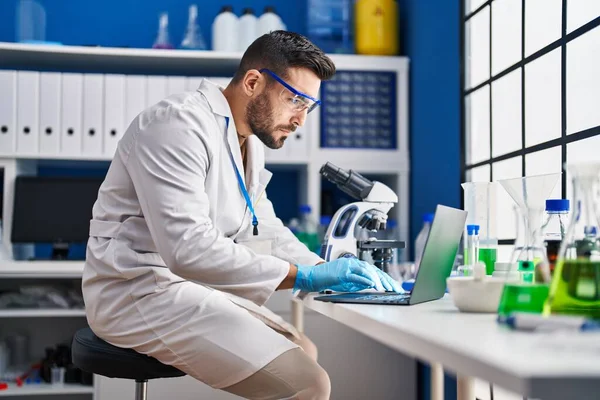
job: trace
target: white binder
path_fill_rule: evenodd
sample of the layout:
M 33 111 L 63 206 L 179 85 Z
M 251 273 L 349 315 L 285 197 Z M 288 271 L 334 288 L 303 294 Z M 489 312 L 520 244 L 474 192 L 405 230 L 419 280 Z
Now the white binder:
M 204 77 L 195 77 L 191 76 L 193 77 L 186 77 L 186 91 L 191 91 L 195 92 L 198 88 L 203 78 Z
M 153 106 L 162 100 L 167 97 L 167 76 L 148 76 L 147 79 L 146 106 L 149 107 Z
M 98 156 L 103 154 L 103 108 L 104 107 L 103 94 L 104 76 L 100 74 L 85 74 L 83 80 L 83 127 L 82 154 L 89 156 Z
M 178 94 L 186 92 L 186 78 L 182 76 L 169 76 L 167 79 L 167 96 Z
M 39 150 L 41 154 L 48 155 L 57 155 L 60 151 L 60 133 L 61 101 L 62 77 L 60 73 L 53 73 L 42 72 L 40 78 L 40 101 Z
M 115 153 L 118 142 L 123 135 L 127 127 L 125 120 L 125 75 L 105 75 L 104 84 L 104 116 L 103 133 L 104 141 L 103 152 L 105 156 L 112 157 Z
M 126 75 L 125 110 L 126 125 L 128 126 L 137 116 L 140 113 L 146 108 L 146 76 L 132 75 Z
M 62 73 L 61 130 L 61 137 L 60 149 L 62 155 L 75 156 L 81 155 L 82 141 L 82 123 L 83 89 L 83 75 L 78 73 Z
M 38 153 L 39 149 L 39 103 L 40 73 L 33 71 L 17 71 L 17 153 L 21 155 L 33 155 Z
M 10 70 L 0 70 L 0 94 L 0 153 L 13 155 L 16 150 L 17 111 L 17 72 Z

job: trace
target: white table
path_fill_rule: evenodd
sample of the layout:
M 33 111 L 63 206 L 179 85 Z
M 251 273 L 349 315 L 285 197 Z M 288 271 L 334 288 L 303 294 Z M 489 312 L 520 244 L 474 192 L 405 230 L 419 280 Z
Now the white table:
M 312 294 L 304 300 L 304 305 L 398 351 L 403 353 L 455 372 L 458 377 L 458 400 L 474 400 L 471 377 L 483 379 L 524 396 L 546 400 L 581 399 L 600 399 L 600 333 L 562 334 L 536 334 L 510 331 L 498 325 L 494 314 L 467 314 L 458 312 L 448 296 L 440 300 L 411 306 L 400 306 L 337 304 L 315 301 Z M 432 376 L 441 375 L 434 369 Z

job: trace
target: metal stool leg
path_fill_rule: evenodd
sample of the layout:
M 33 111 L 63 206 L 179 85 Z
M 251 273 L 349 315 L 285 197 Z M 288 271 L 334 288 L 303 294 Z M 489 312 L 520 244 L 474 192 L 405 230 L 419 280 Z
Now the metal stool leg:
M 136 380 L 135 396 L 135 400 L 147 400 L 147 380 Z

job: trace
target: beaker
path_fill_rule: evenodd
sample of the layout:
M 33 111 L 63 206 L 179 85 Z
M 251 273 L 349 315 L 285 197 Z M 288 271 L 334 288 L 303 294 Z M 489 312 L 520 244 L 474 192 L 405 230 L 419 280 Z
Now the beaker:
M 520 282 L 506 282 L 499 308 L 499 314 L 507 314 L 513 311 L 521 311 L 541 313 L 549 291 L 550 271 L 542 236 L 541 231 L 545 209 L 545 200 L 551 193 L 561 174 L 547 174 L 498 181 L 517 205 L 516 215 L 520 216 L 519 230 L 513 253 L 511 262 L 516 262 L 521 276 Z
M 465 228 L 464 238 L 467 238 L 466 225 L 479 225 L 479 261 L 485 263 L 486 267 L 486 274 L 490 275 L 493 273 L 496 260 L 498 242 L 496 234 L 496 192 L 497 184 L 494 182 L 466 182 L 461 184 L 464 191 L 464 208 L 468 213 Z M 466 265 L 470 262 L 465 258 L 462 262 Z M 465 248 L 464 255 L 468 254 Z M 464 242 L 466 246 L 466 240 Z
M 600 225 L 600 163 L 587 163 L 583 164 L 571 164 L 566 167 L 572 178 L 574 207 L 565 238 L 562 243 L 548 299 L 544 309 L 544 314 L 567 314 L 580 315 L 592 318 L 600 318 L 600 244 L 597 232 Z

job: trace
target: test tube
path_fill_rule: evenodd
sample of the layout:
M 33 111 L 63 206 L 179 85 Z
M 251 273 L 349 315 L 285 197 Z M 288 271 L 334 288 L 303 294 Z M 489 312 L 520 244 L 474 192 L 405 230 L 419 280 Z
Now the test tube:
M 479 260 L 479 225 L 467 225 L 467 251 L 468 251 L 466 263 L 464 264 L 471 265 L 475 265 Z

